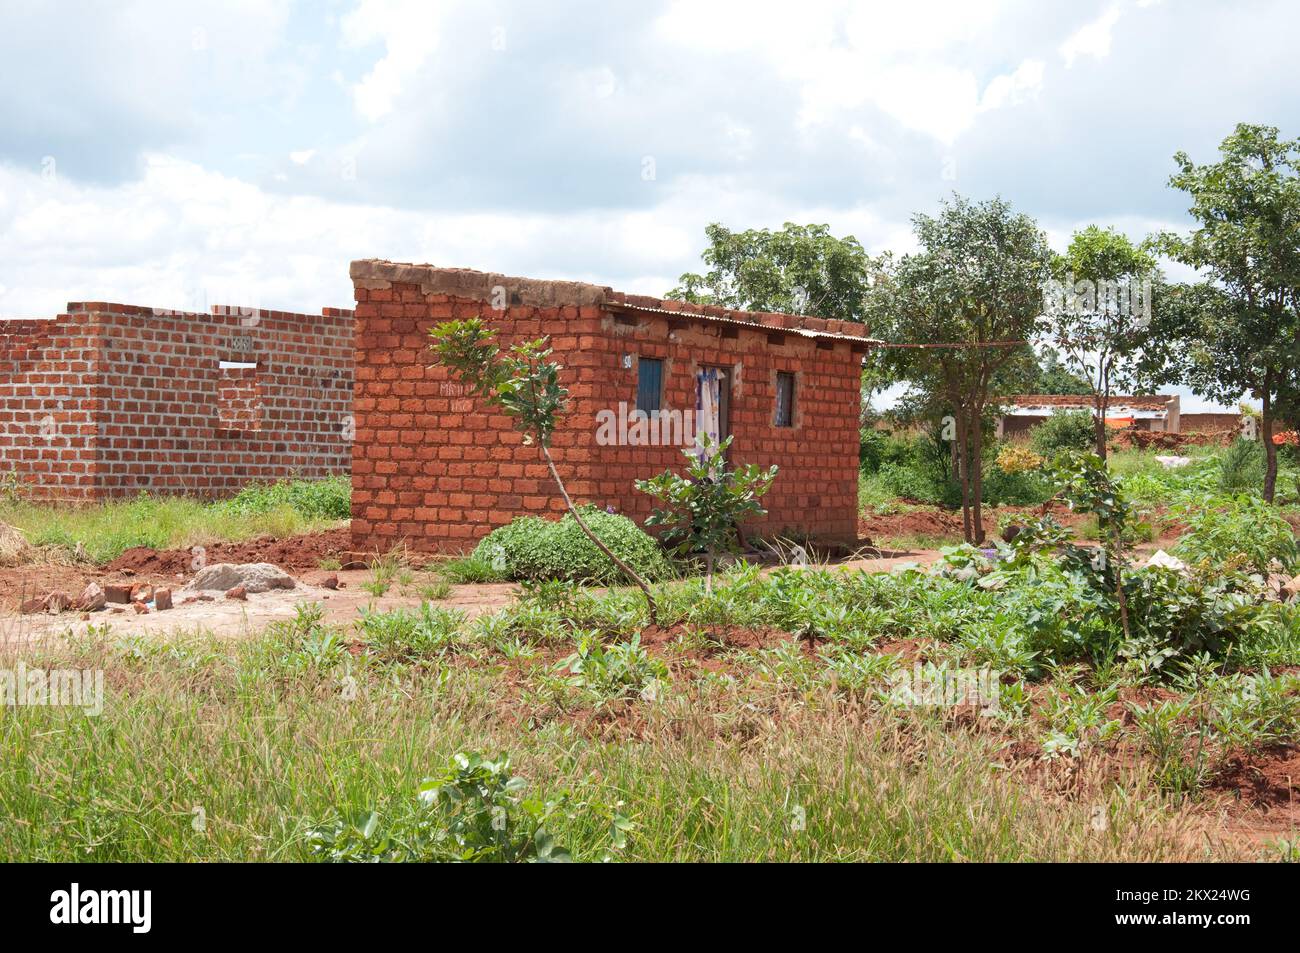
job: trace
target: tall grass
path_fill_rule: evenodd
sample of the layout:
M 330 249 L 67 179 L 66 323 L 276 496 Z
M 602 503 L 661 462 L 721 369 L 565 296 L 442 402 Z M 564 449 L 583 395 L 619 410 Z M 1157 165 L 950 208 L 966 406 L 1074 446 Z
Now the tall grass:
M 18 527 L 32 546 L 58 546 L 73 550 L 79 542 L 89 558 L 98 563 L 109 562 L 130 547 L 141 546 L 163 549 L 209 544 L 220 541 L 240 541 L 263 535 L 285 536 L 331 528 L 347 517 L 351 483 L 346 476 L 319 481 L 297 481 L 250 486 L 232 500 L 211 502 L 185 497 L 162 497 L 143 494 L 131 500 L 78 506 L 34 502 L 21 499 L 0 500 L 0 521 Z
M 504 681 L 492 669 L 424 664 L 352 668 L 360 688 L 352 695 L 339 689 L 348 657 L 324 662 L 272 634 L 240 644 L 190 641 L 112 646 L 105 642 L 52 650 L 27 664 L 103 667 L 108 698 L 99 718 L 60 708 L 14 708 L 0 720 L 0 860 L 155 861 L 309 860 L 306 831 L 337 812 L 394 811 L 456 751 L 507 752 L 536 797 L 570 796 L 570 808 L 552 831 L 580 859 L 601 859 L 609 848 L 608 817 L 599 806 L 615 806 L 636 825 L 622 858 L 633 860 L 895 860 L 1060 861 L 1185 860 L 1234 856 L 1228 848 L 1206 846 L 1168 806 L 1106 783 L 1079 801 L 1049 800 L 999 768 L 995 741 L 924 720 L 902 721 L 827 697 L 812 705 L 773 693 L 765 705 L 726 687 L 689 699 L 676 695 L 645 709 L 634 728 L 583 726 L 581 720 L 523 718 Z

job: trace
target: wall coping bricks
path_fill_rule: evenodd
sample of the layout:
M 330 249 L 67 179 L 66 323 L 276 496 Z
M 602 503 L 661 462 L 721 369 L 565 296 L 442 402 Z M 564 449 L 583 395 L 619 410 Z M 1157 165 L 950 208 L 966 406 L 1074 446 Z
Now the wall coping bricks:
M 439 295 L 479 302 L 490 302 L 501 297 L 500 288 L 504 290 L 506 306 L 561 307 L 596 306 L 611 310 L 665 311 L 688 317 L 756 325 L 773 330 L 794 330 L 811 337 L 844 337 L 868 340 L 868 328 L 862 324 L 812 316 L 749 311 L 618 292 L 609 287 L 579 282 L 533 279 L 460 268 L 444 268 L 428 264 L 397 263 L 379 259 L 364 259 L 351 262 L 350 274 L 357 289 L 386 290 L 397 284 L 418 286 L 424 296 Z

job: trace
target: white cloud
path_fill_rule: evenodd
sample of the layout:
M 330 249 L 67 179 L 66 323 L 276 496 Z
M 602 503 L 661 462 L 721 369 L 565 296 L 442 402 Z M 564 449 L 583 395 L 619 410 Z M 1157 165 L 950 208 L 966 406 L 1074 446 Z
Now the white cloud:
M 1067 68 L 1071 68 L 1079 57 L 1088 56 L 1099 59 L 1108 56 L 1111 48 L 1113 28 L 1121 17 L 1121 9 L 1117 4 L 1111 6 L 1100 18 L 1084 26 L 1073 34 L 1058 48 Z
M 342 19 L 343 42 L 350 46 L 361 46 L 381 40 L 386 53 L 352 89 L 356 109 L 365 118 L 373 122 L 393 112 L 397 101 L 415 74 L 420 71 L 440 44 L 442 22 L 447 4 L 428 0 L 361 0 L 357 7 Z
M 1037 95 L 1042 89 L 1045 66 L 1044 61 L 1031 59 L 1023 62 L 1013 73 L 999 76 L 992 80 L 985 89 L 979 104 L 980 111 L 995 109 L 1010 105 L 1017 105 Z
M 290 160 L 296 165 L 306 165 L 313 157 L 316 153 L 316 149 L 305 149 L 307 150 L 294 151 L 289 153 Z
M 904 4 L 860 5 L 841 0 L 819 0 L 798 4 L 729 0 L 705 5 L 675 1 L 655 25 L 658 37 L 699 54 L 748 53 L 762 58 L 764 66 L 796 83 L 801 94 L 800 127 L 835 123 L 868 107 L 875 107 L 904 128 L 926 134 L 948 145 L 973 126 L 980 112 L 1018 103 L 1042 84 L 1042 60 L 1026 59 L 1014 73 L 994 78 L 981 97 L 979 85 L 981 37 L 996 30 L 1009 11 L 1006 3 L 973 4 L 956 0 L 919 0 Z

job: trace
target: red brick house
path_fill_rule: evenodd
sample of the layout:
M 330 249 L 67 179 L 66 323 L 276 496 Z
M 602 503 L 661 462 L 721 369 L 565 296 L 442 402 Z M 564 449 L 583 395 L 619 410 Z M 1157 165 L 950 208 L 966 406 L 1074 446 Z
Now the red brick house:
M 773 488 L 764 500 L 769 515 L 746 528 L 760 534 L 793 534 L 849 542 L 856 536 L 860 367 L 868 342 L 862 325 L 810 317 L 733 311 L 614 292 L 609 288 L 573 282 L 539 281 L 458 269 L 365 260 L 351 265 L 356 300 L 352 534 L 356 551 L 385 551 L 400 543 L 420 551 L 468 551 L 484 534 L 522 514 L 564 511 L 537 448 L 525 445 L 507 417 L 487 407 L 432 359 L 427 331 L 449 318 L 479 317 L 498 331 L 503 344 L 549 335 L 570 397 L 571 409 L 554 437 L 551 451 L 573 497 L 643 520 L 652 500 L 634 489 L 634 480 L 683 465 L 681 451 L 699 428 L 733 436 L 731 460 L 781 468 Z
M 124 497 L 143 491 L 215 497 L 234 493 L 248 483 L 297 476 L 312 478 L 347 472 L 350 461 L 352 378 L 352 312 L 330 308 L 317 315 L 217 306 L 208 314 L 98 302 L 68 304 L 66 314 L 36 320 L 0 320 L 0 479 L 13 473 L 34 497 L 80 501 Z

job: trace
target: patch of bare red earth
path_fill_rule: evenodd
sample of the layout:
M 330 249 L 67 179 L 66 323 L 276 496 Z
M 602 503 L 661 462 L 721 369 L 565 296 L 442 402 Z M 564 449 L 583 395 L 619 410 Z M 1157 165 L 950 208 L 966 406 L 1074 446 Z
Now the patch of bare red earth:
M 242 542 L 215 543 L 202 547 L 204 564 L 235 563 L 270 563 L 286 570 L 318 568 L 322 560 L 339 557 L 350 550 L 350 529 L 344 528 L 283 538 L 263 537 Z M 195 548 L 159 551 L 145 547 L 136 547 L 127 550 L 104 568 L 105 573 L 166 574 L 194 572 Z
M 1271 842 L 1283 837 L 1294 838 L 1300 835 L 1300 744 L 1278 745 L 1256 752 L 1230 756 L 1222 769 L 1210 783 L 1210 789 L 1224 797 L 1231 819 L 1231 828 L 1260 841 Z
M 158 550 L 146 547 L 135 547 L 125 551 L 108 565 L 97 567 L 73 564 L 32 565 L 13 568 L 0 568 L 0 606 L 15 610 L 24 600 L 61 590 L 75 597 L 89 581 L 105 583 L 125 580 L 177 588 L 196 571 L 197 548 Z M 263 537 L 247 541 L 214 543 L 202 547 L 203 564 L 267 562 L 291 572 L 318 568 L 324 559 L 345 557 L 350 551 L 350 530 L 345 528 L 281 538 Z
M 874 514 L 859 518 L 858 535 L 864 541 L 883 540 L 911 536 L 948 537 L 958 541 L 963 537 L 963 524 L 960 510 L 950 510 L 905 499 L 901 501 L 917 508 L 888 514 Z M 995 534 L 999 518 L 1005 514 L 1018 514 L 1027 520 L 1049 514 L 1066 526 L 1074 526 L 1084 521 L 1085 517 L 1070 510 L 1062 504 L 1054 503 L 1045 506 L 989 508 L 984 509 L 984 522 L 986 533 L 991 537 Z

